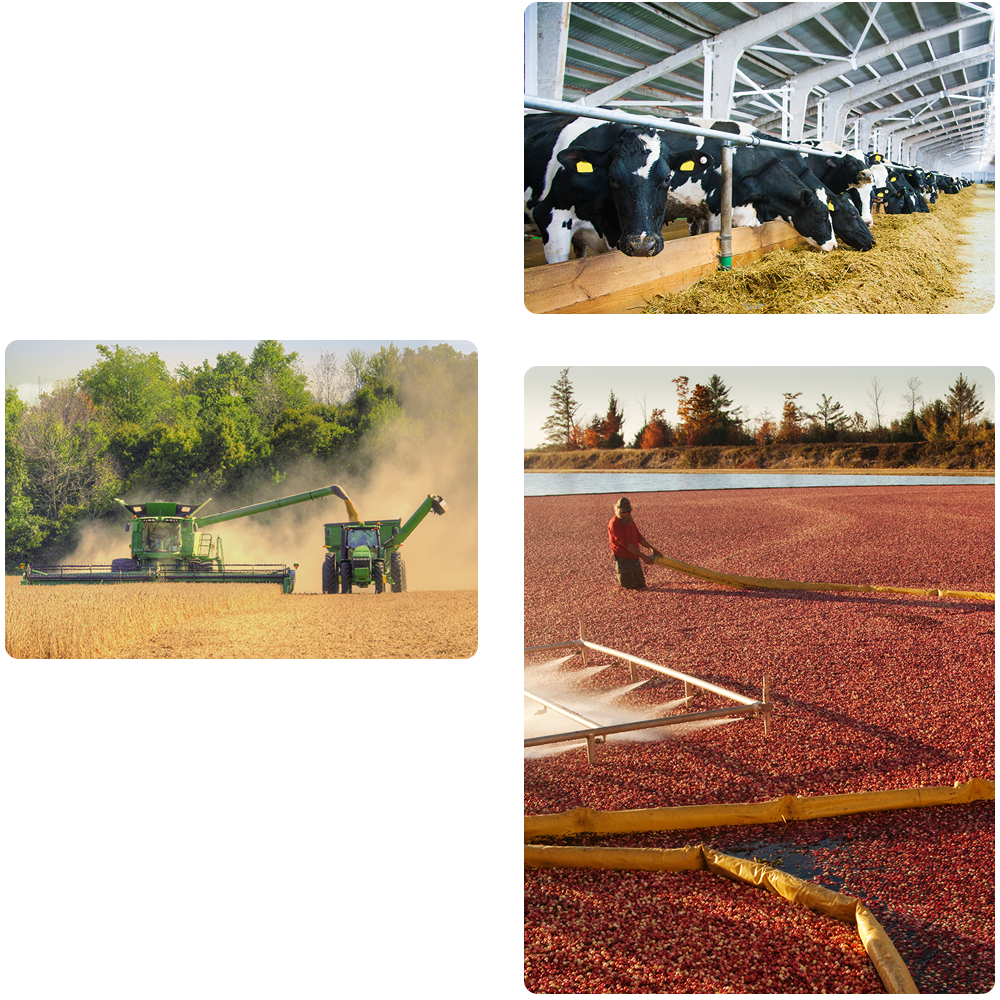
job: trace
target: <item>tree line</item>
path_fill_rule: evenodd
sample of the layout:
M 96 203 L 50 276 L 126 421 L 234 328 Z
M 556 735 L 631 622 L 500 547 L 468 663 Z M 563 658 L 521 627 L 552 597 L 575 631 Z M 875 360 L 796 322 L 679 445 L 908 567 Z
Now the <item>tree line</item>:
M 992 437 L 995 424 L 981 417 L 986 406 L 978 386 L 960 374 L 943 399 L 924 400 L 918 378 L 908 380 L 904 412 L 887 421 L 888 406 L 882 382 L 874 375 L 868 385 L 869 419 L 859 412 L 848 413 L 840 402 L 823 393 L 810 413 L 800 401 L 802 393 L 785 393 L 780 417 L 765 411 L 752 420 L 733 405 L 729 388 L 718 375 L 712 375 L 707 384 L 691 386 L 688 376 L 673 378 L 677 398 L 676 419 L 668 420 L 665 408 L 653 408 L 629 442 L 624 436 L 624 414 L 613 390 L 609 392 L 607 410 L 585 422 L 578 420 L 580 409 L 566 368 L 552 386 L 550 413 L 542 428 L 548 450 L 615 449 L 624 448 L 649 449 L 679 446 L 728 445 L 734 446 L 813 443 L 952 441 L 980 435 Z
M 121 513 L 114 497 L 163 495 L 180 499 L 214 496 L 241 496 L 264 481 L 276 487 L 300 459 L 311 458 L 332 463 L 340 475 L 363 479 L 378 458 L 401 434 L 445 424 L 473 444 L 477 438 L 477 411 L 467 405 L 478 384 L 477 353 L 465 355 L 446 344 L 401 350 L 393 344 L 370 353 L 354 348 L 342 358 L 325 351 L 309 372 L 302 369 L 298 352 L 287 352 L 279 341 L 260 341 L 247 359 L 234 350 L 195 366 L 180 364 L 172 373 L 156 352 L 146 353 L 131 347 L 96 345 L 99 362 L 58 384 L 29 406 L 10 385 L 5 390 L 5 560 L 8 570 L 23 561 L 53 561 L 68 549 L 80 521 Z

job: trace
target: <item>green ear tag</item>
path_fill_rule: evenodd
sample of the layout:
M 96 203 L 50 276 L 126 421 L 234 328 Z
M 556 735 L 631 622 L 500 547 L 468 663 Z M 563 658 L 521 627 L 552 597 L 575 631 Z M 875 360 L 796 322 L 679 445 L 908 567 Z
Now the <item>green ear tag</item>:
M 593 172 L 593 167 L 591 163 L 586 161 L 578 161 L 576 165 L 577 172 Z
M 679 168 L 680 171 L 689 172 L 693 171 L 695 167 L 694 161 L 690 160 L 681 164 Z

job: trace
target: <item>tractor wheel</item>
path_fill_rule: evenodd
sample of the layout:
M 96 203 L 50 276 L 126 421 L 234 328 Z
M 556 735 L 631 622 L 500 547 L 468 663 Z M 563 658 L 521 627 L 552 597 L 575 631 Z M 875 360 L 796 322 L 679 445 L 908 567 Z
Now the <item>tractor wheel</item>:
M 340 563 L 340 582 L 342 594 L 351 594 L 352 578 L 351 569 L 349 561 L 346 560 Z
M 376 595 L 384 593 L 385 578 L 384 575 L 384 560 L 374 560 L 373 566 L 374 570 L 374 586 Z
M 394 593 L 406 592 L 406 576 L 404 559 L 398 551 L 394 551 L 391 555 L 390 560 L 390 569 L 392 580 L 391 591 Z
M 338 591 L 338 568 L 337 561 L 332 555 L 327 555 L 322 566 L 322 594 L 336 594 Z
M 139 569 L 137 562 L 131 558 L 118 558 L 112 560 L 111 569 L 112 572 L 133 572 Z

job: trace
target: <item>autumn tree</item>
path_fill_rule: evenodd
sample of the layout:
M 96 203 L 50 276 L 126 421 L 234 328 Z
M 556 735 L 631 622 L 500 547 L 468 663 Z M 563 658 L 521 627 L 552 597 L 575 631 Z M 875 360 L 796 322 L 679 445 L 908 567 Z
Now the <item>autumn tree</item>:
M 795 401 L 800 397 L 801 393 L 784 393 L 784 402 L 781 421 L 778 430 L 777 441 L 791 444 L 798 443 L 802 437 L 802 423 L 806 415 Z
M 670 443 L 672 430 L 664 415 L 664 410 L 655 408 L 649 419 L 639 435 L 638 447 L 644 449 L 664 448 Z
M 552 392 L 550 396 L 550 408 L 552 412 L 542 426 L 546 443 L 568 450 L 573 448 L 571 441 L 575 417 L 580 407 L 574 397 L 572 385 L 568 377 L 569 367 L 561 371 L 556 383 L 552 385 Z

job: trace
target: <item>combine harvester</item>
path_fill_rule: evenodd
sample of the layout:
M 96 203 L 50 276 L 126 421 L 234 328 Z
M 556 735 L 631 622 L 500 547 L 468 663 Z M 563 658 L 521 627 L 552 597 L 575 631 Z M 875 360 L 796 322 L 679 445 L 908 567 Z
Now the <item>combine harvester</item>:
M 387 582 L 392 593 L 400 593 L 406 590 L 405 564 L 399 549 L 402 544 L 430 512 L 442 516 L 447 510 L 447 504 L 439 495 L 429 495 L 404 525 L 399 518 L 365 521 L 360 518 L 350 500 L 344 497 L 351 521 L 325 524 L 325 547 L 328 551 L 322 569 L 322 589 L 324 594 L 350 594 L 353 586 L 365 588 L 374 584 L 375 594 L 384 593 Z
M 133 517 L 126 527 L 131 533 L 131 557 L 114 559 L 110 566 L 23 566 L 22 585 L 93 584 L 147 582 L 222 583 L 279 583 L 285 594 L 293 593 L 297 563 L 291 567 L 279 564 L 225 564 L 221 537 L 201 532 L 200 528 L 332 495 L 345 499 L 349 513 L 353 508 L 346 494 L 339 486 L 332 486 L 203 517 L 196 516 L 212 499 L 197 506 L 161 501 L 133 505 L 115 498 Z

